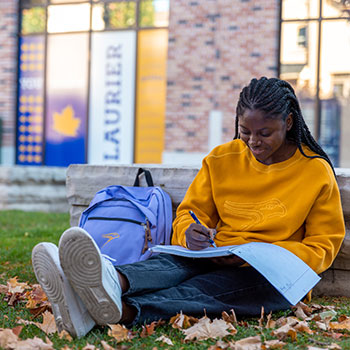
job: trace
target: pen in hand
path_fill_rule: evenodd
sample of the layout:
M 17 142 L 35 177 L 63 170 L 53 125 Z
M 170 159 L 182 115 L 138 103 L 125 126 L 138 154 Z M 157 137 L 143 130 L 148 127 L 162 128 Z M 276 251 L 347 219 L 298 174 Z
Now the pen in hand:
M 192 210 L 189 210 L 189 213 L 193 219 L 196 223 L 201 225 L 201 223 L 197 217 Z M 214 241 L 210 236 L 209 238 L 209 242 L 212 246 L 216 248 L 217 247 L 215 242 Z

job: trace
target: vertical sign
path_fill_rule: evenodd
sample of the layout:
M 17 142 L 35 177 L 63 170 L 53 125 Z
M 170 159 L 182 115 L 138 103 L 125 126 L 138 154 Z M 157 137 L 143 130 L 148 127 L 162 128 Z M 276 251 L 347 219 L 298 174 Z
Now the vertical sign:
M 166 77 L 167 55 L 168 29 L 140 30 L 138 36 L 137 94 L 136 113 L 136 133 L 135 156 L 135 162 L 140 163 L 161 163 L 164 144 L 165 111 L 166 107 Z
M 46 117 L 45 120 L 45 139 L 46 143 L 45 156 L 45 161 L 46 165 L 67 166 L 72 163 L 85 163 L 86 128 L 87 116 L 88 69 L 88 33 L 79 34 L 57 35 L 50 35 L 48 38 L 47 61 Z
M 17 116 L 17 146 L 16 163 L 22 165 L 42 165 L 43 155 L 43 92 L 44 86 L 43 82 L 44 74 L 44 36 L 27 36 L 20 38 L 19 55 L 19 96 Z
M 135 55 L 136 47 L 136 31 L 95 33 L 92 35 L 91 62 L 90 97 L 89 120 L 88 151 L 88 162 L 96 164 L 115 164 L 122 163 L 127 164 L 133 162 L 134 108 Z

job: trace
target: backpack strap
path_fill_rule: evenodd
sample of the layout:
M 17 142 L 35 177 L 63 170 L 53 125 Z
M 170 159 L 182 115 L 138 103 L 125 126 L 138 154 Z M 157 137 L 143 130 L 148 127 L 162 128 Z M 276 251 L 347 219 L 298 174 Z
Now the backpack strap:
M 151 173 L 149 172 L 151 171 L 141 168 L 139 168 L 133 186 L 139 187 L 140 186 L 139 181 L 139 177 L 143 172 L 145 175 L 146 181 L 148 186 L 151 187 L 155 186 L 154 185 Z

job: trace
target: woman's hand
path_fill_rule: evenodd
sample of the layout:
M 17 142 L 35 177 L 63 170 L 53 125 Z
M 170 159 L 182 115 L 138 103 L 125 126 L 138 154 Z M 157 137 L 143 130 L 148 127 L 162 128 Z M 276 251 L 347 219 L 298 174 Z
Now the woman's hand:
M 200 224 L 194 223 L 192 223 L 185 232 L 187 248 L 191 250 L 201 250 L 206 248 L 210 246 L 209 237 L 213 237 L 214 229 L 209 229 L 206 227 Z
M 245 263 L 245 261 L 239 257 L 235 255 L 230 255 L 228 256 L 220 257 L 210 258 L 211 261 L 216 264 L 220 266 L 239 266 Z

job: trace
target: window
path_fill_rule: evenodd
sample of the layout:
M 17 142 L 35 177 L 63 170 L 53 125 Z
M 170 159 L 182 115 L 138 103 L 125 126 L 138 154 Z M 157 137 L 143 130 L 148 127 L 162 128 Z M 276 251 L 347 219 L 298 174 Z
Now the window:
M 166 70 L 169 6 L 169 0 L 21 0 L 20 5 L 20 15 L 21 21 L 19 43 L 16 163 L 23 165 L 44 165 L 66 166 L 72 163 L 107 163 L 161 162 L 161 157 L 165 116 Z
M 320 143 L 332 160 L 335 166 L 350 167 L 350 2 L 346 0 L 282 0 L 280 67 L 280 78 L 289 81 L 294 87 L 300 102 L 305 119 L 313 135 Z

